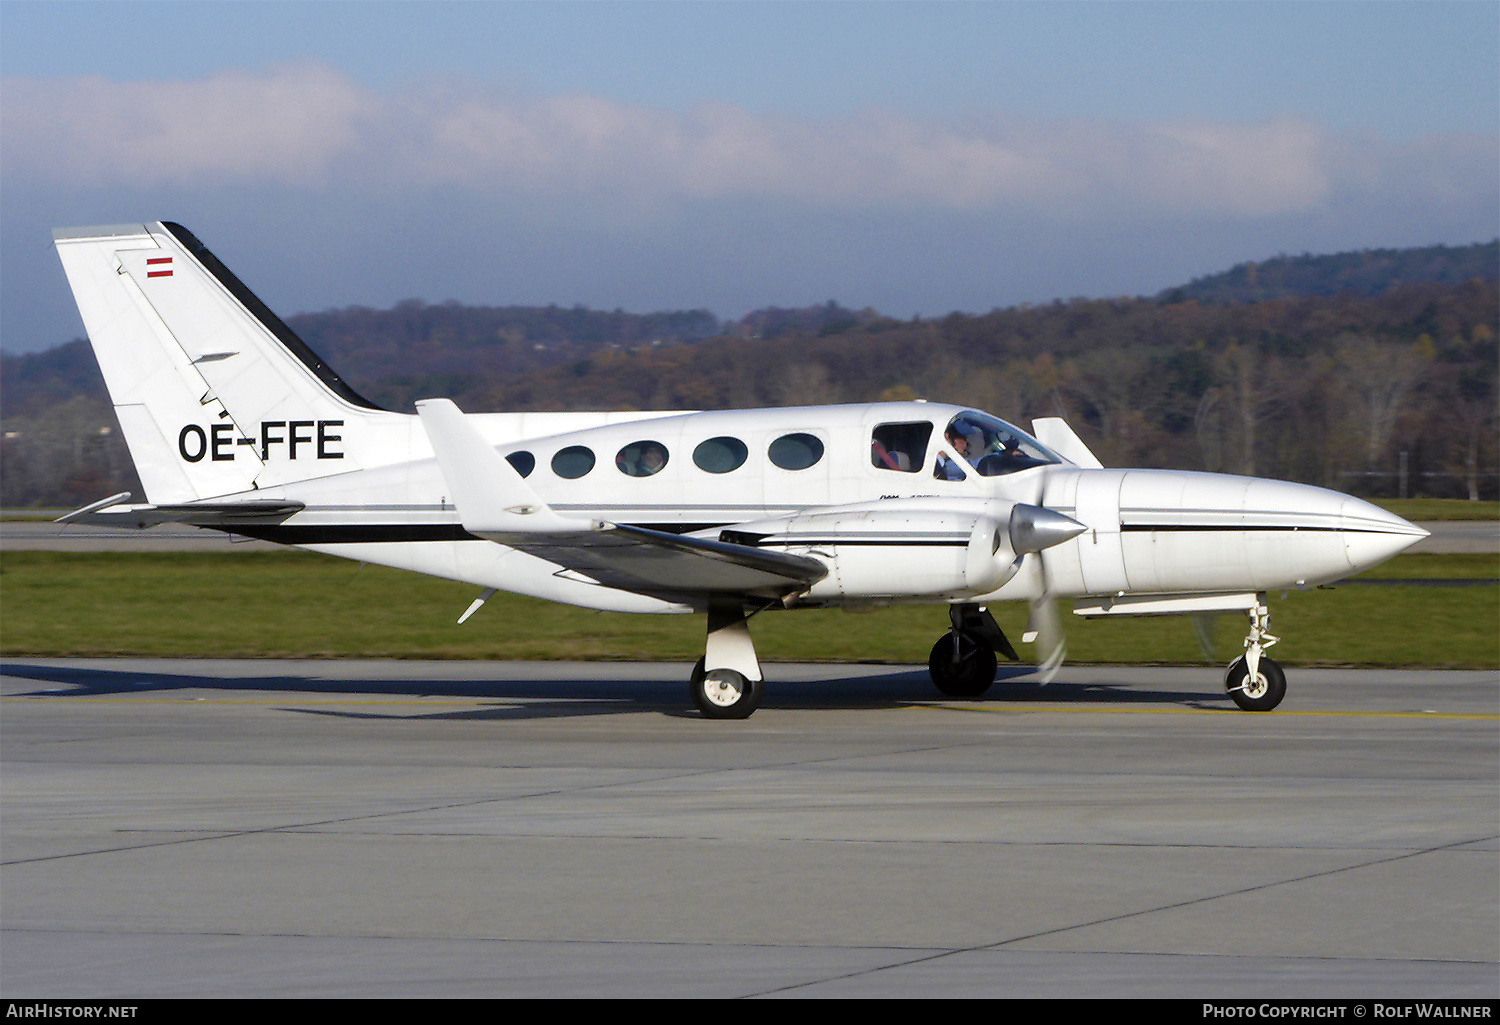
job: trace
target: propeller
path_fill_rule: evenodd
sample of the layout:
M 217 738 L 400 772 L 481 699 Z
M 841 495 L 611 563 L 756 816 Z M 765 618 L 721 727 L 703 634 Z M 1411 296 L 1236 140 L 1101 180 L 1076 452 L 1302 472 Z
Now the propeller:
M 1043 594 L 1031 603 L 1028 625 L 1022 639 L 1025 643 L 1035 642 L 1041 659 L 1038 666 L 1041 686 L 1050 683 L 1063 663 L 1066 653 L 1066 639 L 1056 607 L 1056 602 L 1050 593 L 1050 584 L 1044 559 L 1039 556 L 1044 586 Z
M 1011 545 L 1017 553 L 1032 553 L 1037 557 L 1042 580 L 1042 593 L 1031 603 L 1029 622 L 1021 640 L 1028 643 L 1035 642 L 1042 657 L 1039 666 L 1042 686 L 1051 681 L 1063 662 L 1066 652 L 1066 640 L 1054 599 L 1051 593 L 1051 580 L 1044 551 L 1087 531 L 1087 526 L 1063 514 L 1038 506 L 1019 504 L 1013 510 L 1010 526 Z

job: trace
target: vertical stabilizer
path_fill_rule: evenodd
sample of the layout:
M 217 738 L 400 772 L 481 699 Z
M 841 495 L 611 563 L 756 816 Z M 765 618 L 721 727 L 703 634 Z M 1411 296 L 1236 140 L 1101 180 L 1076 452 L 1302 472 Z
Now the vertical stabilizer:
M 356 423 L 397 417 L 359 397 L 191 234 L 177 224 L 155 224 L 55 230 L 55 243 L 149 501 L 156 503 L 181 503 L 361 468 L 371 462 L 362 444 L 353 440 Z

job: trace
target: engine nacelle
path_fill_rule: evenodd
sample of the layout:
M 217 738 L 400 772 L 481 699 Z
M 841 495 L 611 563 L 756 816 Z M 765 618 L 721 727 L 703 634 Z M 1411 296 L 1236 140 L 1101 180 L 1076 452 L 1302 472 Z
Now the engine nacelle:
M 945 597 L 962 598 L 995 591 L 1018 571 L 1023 555 L 1066 539 L 1085 529 L 1071 520 L 1037 507 L 999 500 L 892 499 L 741 525 L 718 536 L 721 541 L 775 549 L 822 559 L 831 572 L 808 592 L 809 599 Z

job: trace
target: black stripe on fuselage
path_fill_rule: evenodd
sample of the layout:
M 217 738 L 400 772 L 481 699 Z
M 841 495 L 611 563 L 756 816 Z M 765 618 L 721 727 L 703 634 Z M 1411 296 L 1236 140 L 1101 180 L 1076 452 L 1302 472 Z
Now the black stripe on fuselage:
M 367 543 L 440 542 L 483 540 L 457 524 L 351 524 L 307 525 L 264 524 L 258 525 L 237 524 L 232 527 L 218 525 L 213 528 L 278 544 L 297 545 Z M 638 524 L 632 525 L 667 533 L 680 534 L 722 526 L 718 524 Z
M 351 524 L 329 525 L 236 524 L 231 527 L 214 525 L 214 529 L 276 543 L 291 545 L 420 542 L 441 542 L 483 540 L 457 524 Z M 848 546 L 962 547 L 968 544 L 967 538 L 939 539 L 841 539 L 834 537 L 810 537 L 778 540 L 765 547 L 797 547 L 831 545 Z M 653 525 L 631 525 L 678 534 L 708 526 L 677 524 Z M 763 546 L 748 543 L 747 547 Z
M 1377 529 L 1335 526 L 1281 526 L 1245 525 L 1143 524 L 1121 523 L 1120 532 L 1307 532 L 1396 533 Z

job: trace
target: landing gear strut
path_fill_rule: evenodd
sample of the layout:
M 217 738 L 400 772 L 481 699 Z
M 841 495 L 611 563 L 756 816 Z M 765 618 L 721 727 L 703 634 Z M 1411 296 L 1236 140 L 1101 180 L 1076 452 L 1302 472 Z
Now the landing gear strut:
M 1248 610 L 1250 629 L 1245 641 L 1246 654 L 1230 665 L 1225 678 L 1226 692 L 1241 709 L 1248 711 L 1270 711 L 1279 705 L 1285 695 L 1286 685 L 1285 676 L 1279 664 L 1263 654 L 1264 650 L 1277 643 L 1279 639 L 1269 633 L 1269 610 L 1265 603 L 1265 596 L 1261 593 L 1254 608 Z

